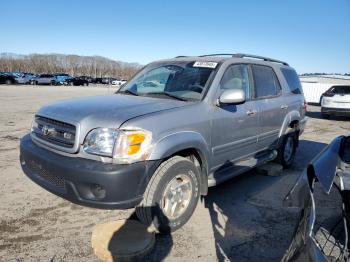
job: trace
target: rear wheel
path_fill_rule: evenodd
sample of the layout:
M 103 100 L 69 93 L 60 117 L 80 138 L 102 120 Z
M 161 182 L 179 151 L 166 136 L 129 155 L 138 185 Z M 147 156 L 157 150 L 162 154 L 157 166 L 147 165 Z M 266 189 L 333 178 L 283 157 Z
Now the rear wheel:
M 167 160 L 160 165 L 153 175 L 145 191 L 143 200 L 140 205 L 136 208 L 136 214 L 140 221 L 145 224 L 152 227 L 157 231 L 163 233 L 167 233 L 172 232 L 183 226 L 189 219 L 195 210 L 199 197 L 199 171 L 195 166 L 193 162 L 186 158 L 176 156 Z
M 293 163 L 295 156 L 297 146 L 298 136 L 296 133 L 291 133 L 284 136 L 282 143 L 278 150 L 278 154 L 276 160 L 279 164 L 280 164 L 285 168 L 286 168 L 290 167 Z
M 5 84 L 9 85 L 13 83 L 12 82 L 10 79 L 7 79 L 5 82 Z

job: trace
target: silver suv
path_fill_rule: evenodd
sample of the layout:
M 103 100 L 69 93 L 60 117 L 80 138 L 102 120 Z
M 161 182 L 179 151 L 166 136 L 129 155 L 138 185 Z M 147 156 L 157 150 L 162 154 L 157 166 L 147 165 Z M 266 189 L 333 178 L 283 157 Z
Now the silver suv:
M 57 84 L 57 80 L 55 76 L 56 75 L 48 74 L 42 74 L 37 77 L 33 78 L 31 81 L 32 84 L 41 85 L 55 85 Z
M 241 54 L 187 57 L 177 57 L 173 59 L 154 62 L 146 66 L 119 90 L 116 94 L 67 100 L 45 106 L 38 111 L 32 124 L 31 133 L 22 138 L 20 159 L 23 172 L 34 181 L 51 192 L 75 203 L 99 208 L 122 209 L 135 207 L 138 218 L 143 222 L 154 227 L 161 232 L 173 231 L 185 224 L 194 211 L 200 195 L 206 195 L 209 188 L 273 159 L 286 167 L 292 164 L 298 143 L 298 139 L 305 126 L 305 101 L 297 74 L 287 63 L 264 57 Z

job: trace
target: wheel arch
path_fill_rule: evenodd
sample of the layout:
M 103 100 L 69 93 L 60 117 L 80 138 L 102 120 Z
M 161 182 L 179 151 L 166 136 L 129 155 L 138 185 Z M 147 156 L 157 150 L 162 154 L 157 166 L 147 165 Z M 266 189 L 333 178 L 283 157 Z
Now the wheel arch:
M 293 112 L 289 112 L 284 119 L 282 126 L 280 130 L 279 135 L 280 138 L 287 134 L 296 130 L 297 129 L 299 129 L 299 125 L 301 118 L 300 113 L 297 111 L 291 111 Z
M 297 111 L 290 111 L 286 116 L 284 120 L 281 128 L 279 133 L 279 137 L 278 146 L 280 145 L 283 140 L 284 137 L 289 134 L 295 132 L 299 132 L 300 130 L 299 126 L 301 118 L 300 113 Z
M 200 191 L 201 195 L 206 195 L 208 190 L 208 157 L 209 152 L 207 144 L 201 134 L 194 132 L 180 132 L 165 137 L 156 143 L 152 152 L 149 158 L 151 160 L 156 160 L 162 159 L 162 162 L 176 155 L 188 158 L 199 168 L 200 172 Z

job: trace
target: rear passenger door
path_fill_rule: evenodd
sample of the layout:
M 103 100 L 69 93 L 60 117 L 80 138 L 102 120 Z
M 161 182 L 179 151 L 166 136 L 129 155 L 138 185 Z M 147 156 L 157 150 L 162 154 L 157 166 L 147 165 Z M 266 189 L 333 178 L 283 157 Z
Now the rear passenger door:
M 278 140 L 280 129 L 283 123 L 288 107 L 284 102 L 280 83 L 273 68 L 265 65 L 251 65 L 254 82 L 254 97 L 259 113 L 259 126 L 258 145 L 258 149 L 262 150 L 274 147 Z

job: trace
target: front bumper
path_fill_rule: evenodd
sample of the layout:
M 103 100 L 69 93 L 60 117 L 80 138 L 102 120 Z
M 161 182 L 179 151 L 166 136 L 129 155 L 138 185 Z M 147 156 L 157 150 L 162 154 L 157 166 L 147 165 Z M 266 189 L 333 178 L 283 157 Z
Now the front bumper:
M 107 163 L 76 157 L 69 157 L 57 154 L 38 146 L 31 140 L 30 135 L 26 135 L 21 139 L 20 148 L 20 158 L 22 170 L 29 178 L 48 191 L 68 200 L 74 203 L 86 206 L 108 209 L 125 209 L 134 207 L 139 204 L 143 197 L 144 192 L 150 178 L 159 164 L 158 161 L 147 161 L 130 164 L 119 165 Z
M 343 116 L 350 116 L 350 108 L 340 108 L 324 107 L 322 105 L 321 109 L 321 113 L 325 114 L 329 114 Z

